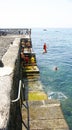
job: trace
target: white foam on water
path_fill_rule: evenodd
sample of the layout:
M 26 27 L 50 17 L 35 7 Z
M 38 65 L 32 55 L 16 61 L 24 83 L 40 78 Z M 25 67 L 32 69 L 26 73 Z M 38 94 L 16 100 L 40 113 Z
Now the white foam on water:
M 61 92 L 57 92 L 56 90 L 56 92 L 52 91 L 48 91 L 50 92 L 47 92 L 49 100 L 50 99 L 55 99 L 60 100 L 64 100 L 68 98 L 66 95 Z

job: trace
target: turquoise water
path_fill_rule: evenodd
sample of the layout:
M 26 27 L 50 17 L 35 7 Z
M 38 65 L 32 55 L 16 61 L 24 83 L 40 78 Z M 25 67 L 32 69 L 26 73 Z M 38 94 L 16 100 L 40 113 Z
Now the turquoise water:
M 48 95 L 49 98 L 53 98 L 54 99 L 60 100 L 65 117 L 69 125 L 70 129 L 71 130 L 72 130 L 72 29 L 50 29 L 50 28 L 45 31 L 42 29 L 32 29 L 32 41 L 33 49 L 36 54 L 37 64 L 40 70 L 40 73 L 41 81 L 43 85 L 44 90 Z M 43 54 L 43 45 L 45 41 L 47 45 L 47 53 Z M 54 68 L 56 65 L 58 68 L 57 72 L 56 70 L 55 72 Z

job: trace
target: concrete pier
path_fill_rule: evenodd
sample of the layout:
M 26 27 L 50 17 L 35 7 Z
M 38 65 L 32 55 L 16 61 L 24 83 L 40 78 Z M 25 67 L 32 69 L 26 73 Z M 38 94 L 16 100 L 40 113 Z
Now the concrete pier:
M 62 111 L 61 112 L 60 102 L 55 100 L 43 100 L 39 101 L 34 101 L 28 102 L 29 106 L 29 129 L 32 130 L 69 130 L 68 127 L 68 126 L 64 118 Z M 27 111 L 25 107 L 22 107 L 22 117 L 25 124 L 26 126 L 27 124 Z M 24 125 L 22 125 L 22 130 L 25 130 L 26 129 Z
M 12 45 L 11 43 L 7 51 L 3 57 L 2 60 L 4 64 L 4 67 L 2 68 L 0 68 L 0 129 L 2 130 L 6 129 L 5 130 L 9 129 L 7 130 L 69 130 L 68 126 L 64 118 L 63 114 L 61 110 L 60 102 L 55 100 L 49 100 L 46 95 L 43 91 L 42 88 L 32 88 L 30 84 L 29 92 L 30 92 L 28 96 L 30 97 L 30 100 L 24 101 L 24 105 L 20 108 L 20 101 L 16 103 L 12 103 L 12 100 L 16 98 L 17 98 L 19 84 L 20 76 L 20 68 L 19 63 L 20 65 L 19 53 L 20 41 L 21 37 L 25 37 L 22 35 L 13 35 L 11 36 L 15 38 Z M 35 94 L 34 93 L 34 91 L 36 95 L 36 91 L 37 92 L 37 96 L 36 100 L 32 100 L 35 99 L 31 97 L 31 93 Z M 21 116 L 18 115 L 17 110 L 21 111 L 22 116 L 22 120 L 21 118 L 20 120 Z M 40 97 L 43 93 L 43 97 L 41 99 Z M 19 124 L 19 121 L 21 125 L 22 123 L 22 128 Z M 29 125 L 28 128 L 25 126 Z M 39 94 L 40 91 L 40 96 Z M 40 100 L 37 99 L 39 98 Z M 12 108 L 13 106 L 13 110 Z M 26 106 L 27 105 L 29 106 Z
M 3 57 L 2 56 L 2 61 L 4 65 L 4 67 L 1 67 L 0 70 L 0 128 L 1 130 L 3 129 L 7 129 L 7 125 L 9 120 L 10 106 L 11 99 L 10 99 L 12 86 L 13 80 L 14 71 L 15 67 L 15 62 L 16 60 L 18 55 L 19 47 L 20 38 L 16 38 L 16 37 L 15 35 L 14 41 L 12 45 L 10 43 L 10 45 L 7 51 Z

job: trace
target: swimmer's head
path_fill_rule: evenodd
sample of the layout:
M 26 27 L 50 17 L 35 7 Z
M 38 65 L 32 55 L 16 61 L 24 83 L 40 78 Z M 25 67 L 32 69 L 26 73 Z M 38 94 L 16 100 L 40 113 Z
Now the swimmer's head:
M 58 70 L 58 67 L 56 66 L 52 69 L 56 71 Z
M 57 66 L 56 68 L 55 66 L 55 70 L 58 70 Z

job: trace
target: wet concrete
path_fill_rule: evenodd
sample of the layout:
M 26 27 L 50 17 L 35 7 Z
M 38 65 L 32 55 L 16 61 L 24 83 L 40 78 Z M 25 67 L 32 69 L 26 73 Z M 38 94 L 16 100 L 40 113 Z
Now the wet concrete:
M 28 102 L 29 108 L 29 129 L 32 130 L 69 130 L 68 126 L 64 118 L 62 111 L 61 112 L 60 102 L 55 100 L 42 100 L 40 101 L 30 101 Z M 27 117 L 27 111 L 25 107 L 23 105 L 22 110 L 22 114 L 23 122 L 24 122 L 22 126 L 22 130 L 23 130 L 27 129 L 24 127 L 27 126 L 28 122 L 27 124 L 28 118 L 27 120 L 28 115 Z

